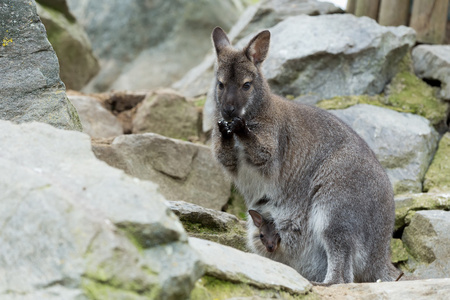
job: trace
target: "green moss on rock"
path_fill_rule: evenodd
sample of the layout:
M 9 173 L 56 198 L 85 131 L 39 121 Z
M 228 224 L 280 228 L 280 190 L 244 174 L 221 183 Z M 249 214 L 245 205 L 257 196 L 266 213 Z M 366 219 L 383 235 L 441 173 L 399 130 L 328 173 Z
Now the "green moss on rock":
M 405 248 L 401 239 L 391 239 L 391 260 L 393 263 L 397 263 L 408 260 L 408 253 Z
M 448 109 L 448 104 L 440 100 L 435 96 L 435 92 L 433 88 L 429 86 L 423 81 L 410 72 L 399 72 L 392 80 L 388 88 L 388 92 L 387 105 L 399 109 L 402 111 L 420 115 L 428 119 L 435 127 L 446 120 Z
M 409 224 L 411 219 L 414 215 L 416 211 L 423 210 L 450 210 L 450 194 L 425 193 L 421 194 L 415 194 L 396 198 L 395 221 L 395 230 L 398 230 L 404 226 Z
M 411 58 L 408 54 L 399 65 L 399 71 L 390 82 L 386 89 L 386 95 L 380 95 L 370 96 L 366 95 L 344 96 L 339 96 L 317 102 L 317 106 L 327 110 L 338 109 L 344 109 L 357 104 L 368 104 L 388 108 L 400 112 L 417 114 L 426 118 L 437 128 L 445 127 L 445 124 L 449 109 L 449 104 L 438 99 L 435 95 L 435 90 L 420 79 L 414 74 L 411 65 Z
M 246 244 L 246 230 L 244 224 L 240 222 L 232 226 L 228 227 L 225 231 L 214 229 L 209 228 L 199 223 L 195 223 L 187 221 L 180 220 L 182 223 L 189 236 L 203 239 L 211 241 L 216 242 L 223 245 L 229 246 L 242 251 L 248 252 Z
M 81 287 L 86 294 L 89 299 L 102 300 L 120 300 L 124 299 L 137 300 L 146 300 L 159 299 L 160 289 L 156 287 L 150 291 L 144 292 L 140 292 L 119 288 L 109 284 L 85 278 L 82 281 Z
M 425 176 L 424 181 L 424 191 L 427 192 L 450 192 L 450 134 L 448 131 L 442 138 L 439 143 L 438 149 L 428 170 Z
M 273 289 L 260 289 L 244 283 L 235 283 L 223 280 L 210 276 L 204 276 L 197 281 L 194 289 L 191 293 L 191 300 L 206 300 L 227 299 L 237 297 L 253 297 L 257 298 L 260 297 L 264 299 L 284 299 L 288 300 L 301 299 L 320 299 L 317 295 L 310 293 L 306 295 L 293 295 L 287 292 Z

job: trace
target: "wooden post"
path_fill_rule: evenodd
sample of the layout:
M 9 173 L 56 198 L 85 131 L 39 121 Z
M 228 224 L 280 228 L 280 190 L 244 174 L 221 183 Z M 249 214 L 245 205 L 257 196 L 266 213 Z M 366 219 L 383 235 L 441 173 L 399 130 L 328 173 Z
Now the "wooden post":
M 381 0 L 378 20 L 380 25 L 387 26 L 393 26 L 408 25 L 410 5 L 410 0 Z
M 349 13 L 353 14 L 355 13 L 356 1 L 358 0 L 348 0 L 347 3 L 346 8 L 346 12 Z
M 412 13 L 410 22 L 410 26 L 417 31 L 417 41 L 423 43 L 440 44 L 444 42 L 446 29 L 447 17 L 447 13 L 449 4 L 449 0 L 414 0 Z
M 376 20 L 378 16 L 379 0 L 358 0 L 356 1 L 355 14 L 357 16 L 366 16 Z

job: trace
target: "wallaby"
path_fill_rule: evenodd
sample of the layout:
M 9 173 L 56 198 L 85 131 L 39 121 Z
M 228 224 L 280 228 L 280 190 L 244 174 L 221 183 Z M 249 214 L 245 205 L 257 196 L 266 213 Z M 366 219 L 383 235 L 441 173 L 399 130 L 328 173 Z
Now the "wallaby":
M 249 210 L 248 212 L 252 219 L 254 224 L 259 230 L 259 234 L 255 234 L 252 238 L 254 242 L 254 245 L 259 243 L 256 242 L 260 239 L 261 244 L 265 247 L 268 252 L 272 252 L 276 251 L 279 245 L 280 241 L 280 236 L 276 230 L 273 220 L 268 219 L 263 217 L 260 213 L 254 210 Z
M 217 57 L 215 95 L 215 115 L 216 125 L 212 132 L 212 146 L 214 155 L 231 177 L 244 198 L 248 208 L 273 217 L 276 229 L 281 238 L 279 249 L 275 252 L 259 251 L 252 237 L 258 229 L 250 219 L 247 223 L 249 232 L 248 241 L 250 248 L 258 253 L 291 266 L 309 280 L 326 284 L 357 282 L 393 281 L 400 272 L 390 263 L 390 241 L 394 224 L 394 208 L 393 189 L 386 173 L 369 147 L 350 127 L 336 117 L 322 109 L 289 101 L 272 93 L 261 71 L 261 66 L 268 53 L 270 40 L 270 31 L 259 32 L 241 51 L 233 48 L 225 32 L 217 26 L 212 33 L 212 38 Z

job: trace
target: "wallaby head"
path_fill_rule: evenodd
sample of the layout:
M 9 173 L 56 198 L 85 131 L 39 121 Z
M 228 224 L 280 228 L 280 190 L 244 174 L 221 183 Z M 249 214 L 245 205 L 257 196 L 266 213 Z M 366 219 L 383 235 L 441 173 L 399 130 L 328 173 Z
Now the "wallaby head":
M 258 212 L 254 210 L 249 210 L 249 213 L 252 218 L 254 225 L 258 228 L 260 233 L 259 236 L 262 243 L 266 248 L 268 252 L 274 252 L 278 247 L 280 243 L 281 239 L 279 234 L 276 230 L 274 222 L 272 222 L 266 219 Z
M 248 119 L 248 112 L 255 113 L 258 107 L 268 93 L 269 89 L 260 71 L 260 67 L 267 55 L 270 42 L 270 32 L 266 30 L 261 32 L 254 37 L 243 50 L 237 50 L 233 48 L 226 34 L 220 27 L 216 27 L 212 33 L 212 38 L 217 56 L 217 66 L 215 94 L 216 102 L 218 110 L 224 120 L 229 121 L 236 117 Z

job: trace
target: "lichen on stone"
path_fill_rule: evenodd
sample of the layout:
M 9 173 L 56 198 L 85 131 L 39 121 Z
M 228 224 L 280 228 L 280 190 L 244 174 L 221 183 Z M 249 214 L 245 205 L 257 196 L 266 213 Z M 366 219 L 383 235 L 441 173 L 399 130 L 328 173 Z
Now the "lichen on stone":
M 424 192 L 450 192 L 450 133 L 446 133 L 442 138 L 439 143 L 438 148 L 431 164 L 425 176 L 424 181 Z
M 392 79 L 385 89 L 385 94 L 375 95 L 371 96 L 367 95 L 362 95 L 340 96 L 322 100 L 317 103 L 318 107 L 329 110 L 336 109 L 344 109 L 357 104 L 367 104 L 379 106 L 401 112 L 416 114 L 427 118 L 438 130 L 445 127 L 445 124 L 449 110 L 449 104 L 437 98 L 435 89 L 416 76 L 412 71 L 410 55 L 406 55 L 399 66 L 399 71 Z
M 195 287 L 191 293 L 191 300 L 204 300 L 227 299 L 237 297 L 260 297 L 264 299 L 284 299 L 288 300 L 301 299 L 319 299 L 319 297 L 313 293 L 309 293 L 305 295 L 294 295 L 287 292 L 273 289 L 260 289 L 251 285 L 240 282 L 236 282 L 236 283 L 219 279 L 218 278 L 206 275 L 199 279 L 196 283 Z

